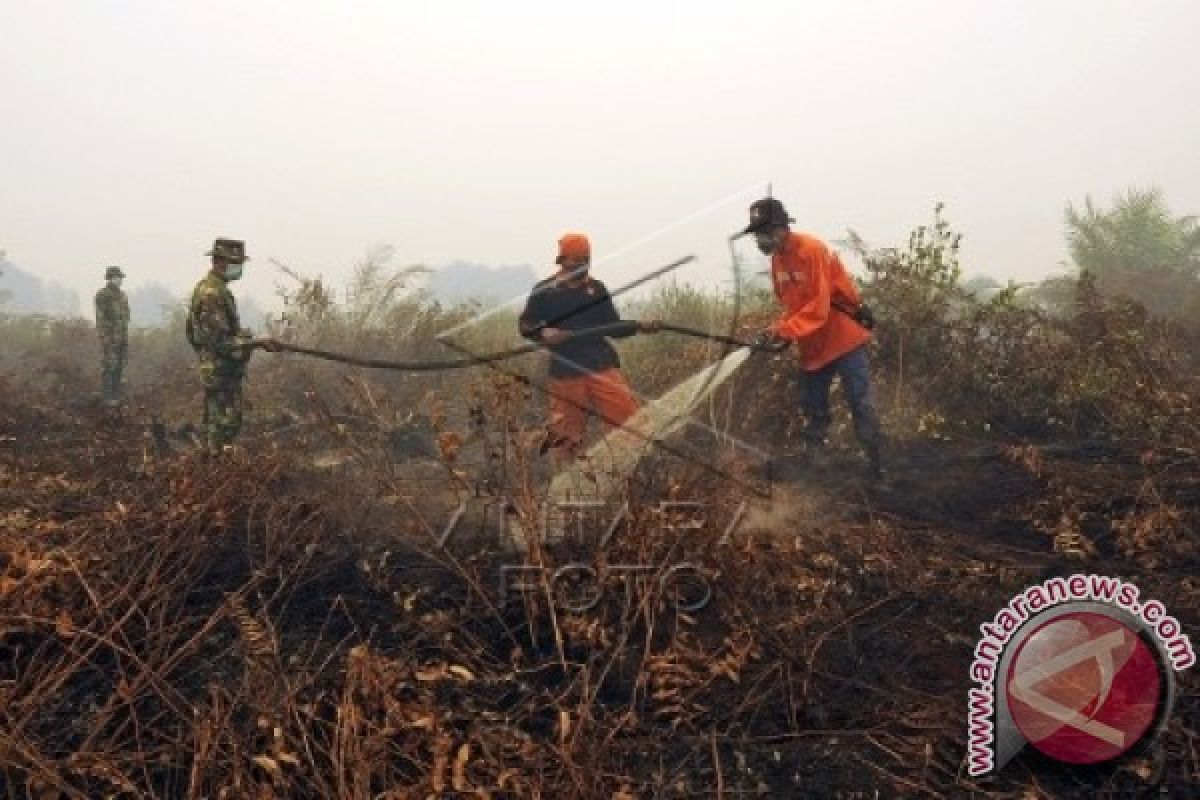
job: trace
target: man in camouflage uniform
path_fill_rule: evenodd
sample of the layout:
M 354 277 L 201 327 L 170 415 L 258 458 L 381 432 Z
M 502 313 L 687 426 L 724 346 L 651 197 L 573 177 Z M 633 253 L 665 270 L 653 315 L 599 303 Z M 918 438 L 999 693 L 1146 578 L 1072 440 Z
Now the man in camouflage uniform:
M 127 296 L 120 287 L 125 274 L 118 266 L 109 266 L 105 274 L 106 285 L 98 291 L 95 297 L 95 318 L 102 351 L 102 387 L 101 391 L 103 403 L 111 408 L 119 405 L 121 377 L 127 358 L 130 313 Z
M 241 277 L 246 259 L 244 241 L 217 238 L 208 254 L 211 258 L 211 269 L 196 286 L 191 298 L 187 320 L 187 337 L 198 355 L 200 373 L 204 389 L 204 406 L 203 427 L 206 443 L 210 453 L 216 453 L 232 443 L 240 431 L 242 420 L 242 381 L 249 358 L 256 347 L 276 351 L 276 343 L 271 339 L 254 339 L 249 331 L 241 328 L 235 299 L 227 284 Z

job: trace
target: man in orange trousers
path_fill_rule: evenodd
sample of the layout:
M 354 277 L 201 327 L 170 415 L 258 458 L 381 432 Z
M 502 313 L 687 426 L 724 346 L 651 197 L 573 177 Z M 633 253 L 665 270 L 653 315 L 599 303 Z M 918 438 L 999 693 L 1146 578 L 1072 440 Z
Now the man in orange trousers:
M 568 233 L 559 240 L 558 271 L 535 286 L 519 319 L 519 331 L 525 338 L 547 345 L 551 352 L 549 372 L 550 420 L 546 449 L 552 450 L 560 462 L 576 456 L 584 440 L 588 415 L 593 414 L 609 425 L 618 427 L 637 411 L 638 405 L 620 369 L 619 356 L 605 335 L 572 335 L 576 332 L 620 322 L 620 318 L 604 284 L 590 275 L 591 244 L 584 234 Z M 657 321 L 646 321 L 606 335 L 621 338 L 657 328 Z

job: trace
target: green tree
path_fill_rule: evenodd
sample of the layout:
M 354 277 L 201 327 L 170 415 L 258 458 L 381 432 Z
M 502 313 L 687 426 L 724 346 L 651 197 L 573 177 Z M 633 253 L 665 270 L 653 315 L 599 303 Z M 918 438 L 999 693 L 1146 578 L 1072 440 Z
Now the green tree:
M 1146 189 L 1132 189 L 1116 198 L 1111 209 L 1100 210 L 1088 196 L 1080 210 L 1069 204 L 1066 213 L 1067 237 L 1070 254 L 1076 267 L 1094 272 L 1102 279 L 1118 272 L 1150 270 L 1165 268 L 1181 270 L 1194 275 L 1200 273 L 1200 220 L 1194 216 L 1175 217 L 1158 188 Z
M 1068 249 L 1078 277 L 1086 273 L 1094 275 L 1100 290 L 1107 294 L 1127 296 L 1141 303 L 1155 313 L 1183 317 L 1193 314 L 1200 305 L 1200 221 L 1196 216 L 1174 216 L 1159 188 L 1129 190 L 1115 199 L 1110 209 L 1100 209 L 1089 196 L 1081 209 L 1069 204 L 1065 216 Z M 1044 286 L 1047 296 L 1054 294 L 1049 286 Z

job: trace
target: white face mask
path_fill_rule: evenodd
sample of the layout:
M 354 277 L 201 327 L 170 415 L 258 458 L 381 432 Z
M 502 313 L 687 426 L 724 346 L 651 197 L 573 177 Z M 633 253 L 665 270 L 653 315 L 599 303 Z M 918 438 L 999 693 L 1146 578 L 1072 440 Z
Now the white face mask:
M 564 265 L 563 269 L 565 276 L 569 281 L 576 282 L 586 280 L 590 270 L 590 261 L 577 262 L 573 265 Z
M 224 271 L 224 275 L 227 280 L 231 281 L 239 279 L 242 275 L 243 271 L 243 264 L 227 264 Z

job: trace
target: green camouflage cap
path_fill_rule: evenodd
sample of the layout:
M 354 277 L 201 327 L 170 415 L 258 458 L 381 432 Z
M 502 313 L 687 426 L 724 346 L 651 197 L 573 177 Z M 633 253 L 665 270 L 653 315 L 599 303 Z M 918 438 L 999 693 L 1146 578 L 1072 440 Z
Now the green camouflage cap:
M 122 278 L 126 276 L 119 266 L 108 266 L 106 269 L 104 278 L 107 280 L 115 278 Z
M 248 260 L 245 254 L 245 245 L 244 241 L 225 238 L 217 238 L 214 242 L 212 249 L 205 254 L 231 263 L 242 263 Z

